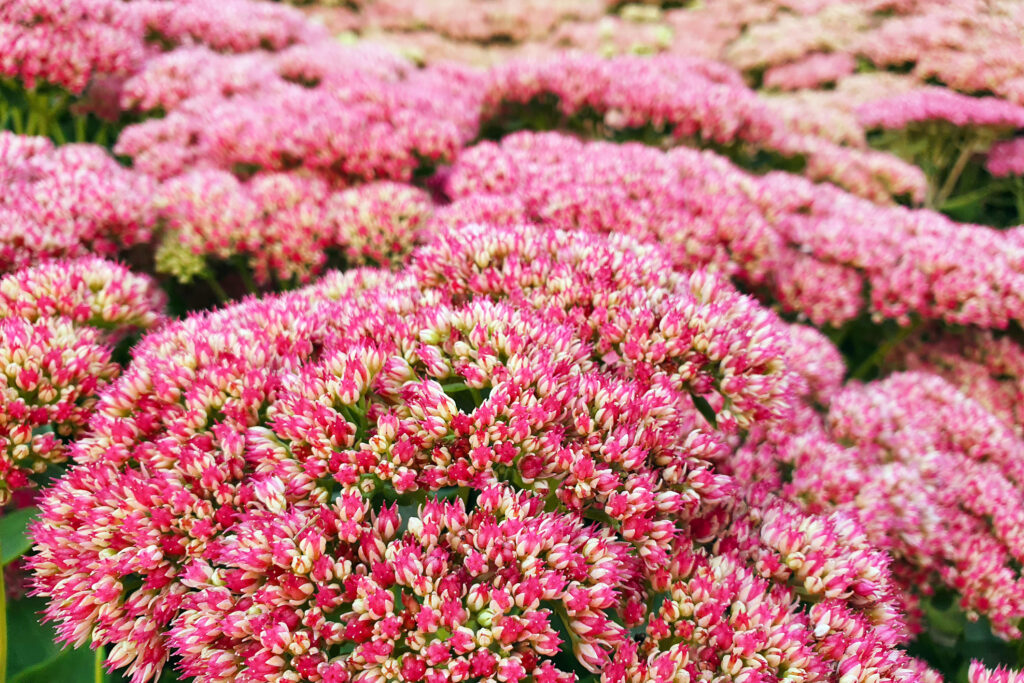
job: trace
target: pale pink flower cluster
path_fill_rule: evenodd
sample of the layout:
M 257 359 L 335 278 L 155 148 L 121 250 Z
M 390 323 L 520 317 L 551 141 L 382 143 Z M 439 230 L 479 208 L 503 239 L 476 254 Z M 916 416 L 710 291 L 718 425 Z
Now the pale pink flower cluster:
M 342 246 L 348 263 L 356 265 L 370 264 L 383 266 L 398 265 L 417 243 L 434 209 L 434 204 L 426 191 L 407 184 L 383 181 L 361 185 L 332 196 L 326 208 L 326 222 L 335 230 L 334 243 Z
M 970 97 L 945 88 L 932 87 L 920 89 L 867 103 L 858 108 L 857 113 L 861 123 L 865 128 L 898 129 L 930 121 L 943 121 L 959 128 L 968 127 L 990 127 L 1010 131 L 1024 127 L 1024 107 L 995 97 Z
M 153 221 L 151 202 L 155 182 L 147 176 L 122 167 L 99 146 L 74 144 L 55 147 L 42 138 L 28 138 L 0 131 L 0 180 L 6 189 L 0 197 L 0 273 L 31 264 L 47 258 L 96 254 L 111 257 L 123 249 L 149 240 Z
M 327 263 L 325 250 L 333 241 L 325 222 L 325 203 L 330 193 L 329 185 L 320 178 L 294 173 L 261 173 L 245 183 L 223 170 L 196 170 L 163 182 L 154 197 L 154 205 L 163 233 L 156 255 L 156 268 L 184 282 L 209 274 L 212 263 L 236 260 L 249 270 L 257 285 L 282 284 L 307 281 Z
M 928 329 L 926 337 L 919 337 L 897 347 L 887 360 L 890 367 L 929 372 L 941 376 L 1002 420 L 1020 436 L 1024 436 L 1024 350 L 1012 337 L 997 335 L 990 331 L 971 329 L 959 332 Z
M 884 203 L 901 194 L 921 202 L 927 188 L 922 170 L 887 153 L 842 147 L 827 137 L 816 137 L 790 128 L 770 104 L 745 85 L 737 72 L 719 63 L 703 59 L 673 55 L 605 59 L 589 55 L 569 53 L 541 60 L 514 60 L 493 68 L 489 73 L 483 120 L 500 119 L 509 104 L 524 105 L 553 97 L 557 102 L 557 112 L 567 119 L 593 114 L 608 133 L 648 127 L 672 140 L 700 145 L 740 145 L 806 160 L 805 174 L 813 180 L 829 180 L 856 194 Z
M 596 19 L 603 16 L 606 0 L 502 0 L 483 2 L 466 2 L 462 0 L 444 0 L 428 3 L 411 0 L 377 0 L 364 7 L 360 19 L 363 30 L 377 28 L 406 31 L 412 29 L 425 28 L 452 39 L 466 41 L 508 41 L 519 42 L 546 37 L 560 22 L 570 19 Z
M 606 683 L 735 677 L 754 681 L 800 671 L 804 680 L 934 681 L 927 670 L 896 647 L 907 639 L 887 561 L 850 514 L 808 515 L 762 491 L 745 491 L 714 465 L 726 456 L 725 442 L 691 402 L 701 396 L 723 427 L 774 423 L 787 397 L 763 392 L 790 385 L 780 346 L 785 332 L 774 316 L 708 275 L 677 276 L 655 250 L 624 239 L 523 228 L 446 232 L 414 255 L 414 270 L 433 281 L 360 269 L 292 294 L 255 300 L 168 326 L 144 339 L 123 377 L 103 392 L 88 435 L 73 445 L 77 464 L 43 497 L 32 566 L 62 640 L 112 645 L 108 665 L 127 668 L 134 683 L 153 680 L 173 654 L 182 672 L 201 682 L 297 680 L 331 683 L 390 679 L 433 683 L 490 680 L 571 683 L 576 669 L 599 673 Z M 761 394 L 745 422 L 726 397 Z M 618 325 L 623 339 L 609 348 L 593 344 Z M 646 272 L 632 289 L 617 286 Z
M 246 52 L 258 50 L 281 50 L 294 44 L 314 42 L 328 37 L 327 30 L 310 21 L 300 12 L 292 8 L 276 4 L 251 2 L 246 0 L 130 0 L 129 9 L 143 24 L 147 40 L 156 40 L 161 47 L 183 45 L 202 44 L 221 52 Z
M 834 53 L 813 53 L 796 61 L 774 66 L 764 72 L 763 87 L 784 90 L 813 89 L 837 82 L 844 77 L 854 73 L 856 66 L 856 60 L 852 55 L 842 52 Z
M 761 482 L 811 512 L 838 510 L 851 514 L 864 528 L 872 546 L 894 556 L 893 572 L 903 590 L 902 600 L 907 609 L 915 612 L 917 601 L 941 584 L 957 592 L 969 618 L 988 617 L 995 632 L 1006 638 L 1020 638 L 1018 625 L 1024 613 L 1024 582 L 1016 568 L 1024 551 L 1024 508 L 1021 504 L 1023 441 L 1007 424 L 936 375 L 910 371 L 865 385 L 849 384 L 833 395 L 824 419 L 812 410 L 803 409 L 781 429 L 756 430 L 733 458 L 732 468 L 741 480 Z M 773 472 L 770 462 L 790 472 L 785 479 Z
M 1019 104 L 1024 104 L 1024 50 L 1018 37 L 1024 25 L 1024 11 L 1015 3 L 990 3 L 979 0 L 967 0 L 956 3 L 924 3 L 921 9 L 906 16 L 894 16 L 858 39 L 856 49 L 880 67 L 913 65 L 912 74 L 922 81 L 935 79 L 952 88 L 967 93 L 990 92 Z
M 814 53 L 843 52 L 871 22 L 872 4 L 882 4 L 877 2 L 833 2 L 821 4 L 810 12 L 793 14 L 788 12 L 778 13 L 769 20 L 763 20 L 747 27 L 739 38 L 731 43 L 722 56 L 724 60 L 742 70 L 762 69 L 792 63 L 796 63 Z
M 164 179 L 197 167 L 241 171 L 249 170 L 286 171 L 303 166 L 344 180 L 409 179 L 420 166 L 452 159 L 460 148 L 475 135 L 479 111 L 479 73 L 451 64 L 419 70 L 374 48 L 345 48 L 329 42 L 295 47 L 278 54 L 217 56 L 200 47 L 154 59 L 126 85 L 125 105 L 143 108 L 163 107 L 168 114 L 125 128 L 114 151 L 132 158 L 137 169 Z
M 19 79 L 28 89 L 40 82 L 48 82 L 78 94 L 84 89 L 94 74 L 127 74 L 144 55 L 140 40 L 142 23 L 130 4 L 116 0 L 8 0 L 0 4 L 0 45 L 5 46 L 0 56 L 0 76 Z
M 118 375 L 120 367 L 111 361 L 112 344 L 132 330 L 150 328 L 163 321 L 164 296 L 149 277 L 132 273 L 122 266 L 96 258 L 67 261 L 52 261 L 0 277 L 0 467 L 0 500 L 6 505 L 13 491 L 29 486 L 31 476 L 67 459 L 68 443 L 83 430 L 94 409 L 99 391 Z
M 838 90 L 801 90 L 794 92 L 775 93 L 765 98 L 767 104 L 793 131 L 816 138 L 820 138 L 848 147 L 867 148 L 866 132 L 859 122 L 845 93 Z
M 712 153 L 677 148 L 666 154 L 644 146 L 585 143 L 559 134 L 520 134 L 508 135 L 501 144 L 483 143 L 462 153 L 447 181 L 447 191 L 455 201 L 438 215 L 456 224 L 501 218 L 558 228 L 620 233 L 661 245 L 677 268 L 713 267 L 752 287 L 769 287 L 774 299 L 818 325 L 840 326 L 864 313 L 907 323 L 912 315 L 983 327 L 1005 328 L 1011 320 L 1024 320 L 1022 247 L 997 230 L 954 222 L 935 212 L 880 206 L 826 185 L 814 185 L 799 177 L 775 172 L 762 177 L 749 175 Z
M 369 183 L 339 192 L 321 177 L 299 172 L 260 173 L 245 182 L 222 170 L 197 170 L 166 180 L 155 193 L 154 204 L 163 234 L 156 255 L 157 271 L 169 273 L 182 282 L 212 275 L 212 265 L 230 261 L 247 269 L 258 286 L 303 284 L 322 271 L 332 250 L 345 256 L 348 263 L 388 265 L 400 262 L 417 241 L 417 234 L 434 208 L 428 193 L 409 185 L 389 182 Z
M 694 34 L 676 30 L 660 15 L 657 20 L 621 15 L 607 15 L 598 20 L 576 20 L 563 22 L 551 34 L 544 49 L 537 49 L 541 53 L 569 49 L 607 56 L 630 54 L 649 54 L 663 52 L 676 52 L 699 57 L 709 57 L 693 48 Z M 528 51 L 522 48 L 517 56 L 523 56 Z M 680 50 L 675 48 L 680 44 L 686 46 Z
M 986 161 L 986 168 L 993 177 L 1018 176 L 1024 176 L 1024 138 L 1020 137 L 995 143 L 989 150 Z

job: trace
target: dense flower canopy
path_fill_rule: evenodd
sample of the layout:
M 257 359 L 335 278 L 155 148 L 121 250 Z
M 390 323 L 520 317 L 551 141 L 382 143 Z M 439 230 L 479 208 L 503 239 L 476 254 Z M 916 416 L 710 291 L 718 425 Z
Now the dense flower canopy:
M 0 601 L 0 627 L 42 619 L 70 649 L 45 660 L 12 626 L 9 677 L 61 680 L 106 668 L 134 683 L 751 683 L 1018 682 L 1024 612 L 1024 286 L 1024 4 L 1009 0 L 715 0 L 675 3 L 360 0 L 344 3 L 254 0 L 0 0 L 0 528 L 8 602 Z

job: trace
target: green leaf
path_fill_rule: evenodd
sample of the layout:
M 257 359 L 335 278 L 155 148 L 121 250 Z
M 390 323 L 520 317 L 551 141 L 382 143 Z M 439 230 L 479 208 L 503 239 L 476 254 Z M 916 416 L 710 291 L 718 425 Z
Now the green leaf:
M 52 627 L 40 623 L 40 618 L 45 602 L 39 598 L 23 598 L 8 603 L 7 617 L 9 643 L 7 680 L 11 683 L 40 683 L 58 681 L 62 683 L 94 683 L 94 653 L 86 647 L 76 650 L 68 648 L 62 650 L 54 641 L 56 635 Z
M 717 428 L 717 421 L 715 411 L 707 400 L 701 396 L 695 395 L 691 395 L 693 403 L 697 409 L 712 427 Z
M 55 634 L 51 628 L 39 623 L 39 615 L 45 605 L 41 598 L 24 598 L 8 602 L 7 619 L 9 641 L 8 664 L 8 678 L 27 668 L 49 661 L 60 653 L 60 648 L 53 641 Z
M 49 660 L 27 668 L 9 679 L 10 683 L 52 683 L 56 681 L 63 683 L 94 683 L 93 669 L 94 661 L 94 652 L 86 647 L 76 649 L 65 649 Z
M 25 554 L 32 547 L 32 542 L 27 534 L 27 527 L 39 511 L 34 507 L 26 507 L 4 514 L 0 519 L 0 564 L 5 566 Z

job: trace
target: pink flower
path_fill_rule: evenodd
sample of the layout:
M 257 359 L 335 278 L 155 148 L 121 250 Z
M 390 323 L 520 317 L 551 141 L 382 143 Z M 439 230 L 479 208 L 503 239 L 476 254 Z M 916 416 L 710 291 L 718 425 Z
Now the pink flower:
M 976 660 L 972 660 L 969 670 L 968 676 L 970 683 L 1017 683 L 1024 679 L 1024 672 L 1017 671 L 1006 669 L 999 667 L 992 669 L 985 667 L 983 663 Z
M 14 490 L 31 485 L 30 476 L 41 473 L 51 464 L 67 459 L 67 442 L 82 432 L 95 407 L 99 391 L 118 374 L 119 367 L 110 360 L 111 349 L 103 343 L 98 329 L 76 327 L 66 317 L 40 319 L 34 322 L 18 318 L 0 319 L 0 396 L 0 498 L 5 504 Z
M 122 167 L 99 146 L 74 144 L 51 148 L 41 143 L 38 138 L 22 138 L 6 132 L 0 132 L 0 147 L 9 151 L 0 155 L 0 176 L 8 190 L 0 200 L 0 272 L 26 266 L 53 257 L 75 257 L 88 255 L 113 256 L 122 250 L 150 239 L 154 219 L 150 204 L 154 184 L 149 177 Z
M 123 266 L 97 258 L 83 258 L 78 260 L 52 261 L 14 272 L 0 278 L 0 318 L 19 318 L 31 322 L 61 316 L 80 326 L 92 327 L 105 332 L 113 341 L 131 329 L 145 330 L 163 322 L 166 297 L 149 276 L 133 273 Z

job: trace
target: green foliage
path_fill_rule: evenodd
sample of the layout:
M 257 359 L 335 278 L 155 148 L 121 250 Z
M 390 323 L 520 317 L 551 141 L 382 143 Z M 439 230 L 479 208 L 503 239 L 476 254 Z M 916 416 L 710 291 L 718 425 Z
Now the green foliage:
M 30 549 L 32 544 L 27 534 L 27 527 L 38 511 L 35 507 L 27 507 L 5 513 L 0 519 L 0 561 L 4 567 L 22 556 Z
M 981 660 L 987 667 L 1006 666 L 1017 668 L 1024 666 L 1024 641 L 1007 642 L 994 635 L 987 619 L 983 617 L 973 621 L 969 619 L 958 603 L 957 595 L 949 591 L 941 591 L 924 600 L 921 606 L 924 612 L 924 630 L 908 648 L 910 653 L 923 659 L 940 672 L 948 683 L 966 683 L 968 670 L 971 660 Z
M 9 683 L 93 683 L 97 680 L 94 673 L 95 654 L 87 648 L 78 649 L 62 648 L 54 643 L 55 633 L 51 626 L 40 624 L 40 615 L 45 603 L 41 598 L 24 598 L 9 603 L 7 613 L 9 640 L 7 679 Z
M 1012 131 L 1000 128 L 971 126 L 959 127 L 943 121 L 930 121 L 913 124 L 899 130 L 873 132 L 868 139 L 872 147 L 892 153 L 920 167 L 928 178 L 929 187 L 926 206 L 943 212 L 957 220 L 980 223 L 1002 227 L 1024 222 L 1023 204 L 1015 200 L 1013 182 L 992 178 L 984 169 L 985 154 L 995 141 L 1010 135 Z
M 48 137 L 58 144 L 73 142 L 89 142 L 109 147 L 115 142 L 118 133 L 129 121 L 125 118 L 115 122 L 102 119 L 92 113 L 75 110 L 77 105 L 81 106 L 83 99 L 55 86 L 41 83 L 32 88 L 26 88 L 20 83 L 10 78 L 0 78 L 0 129 L 10 130 L 18 134 Z

